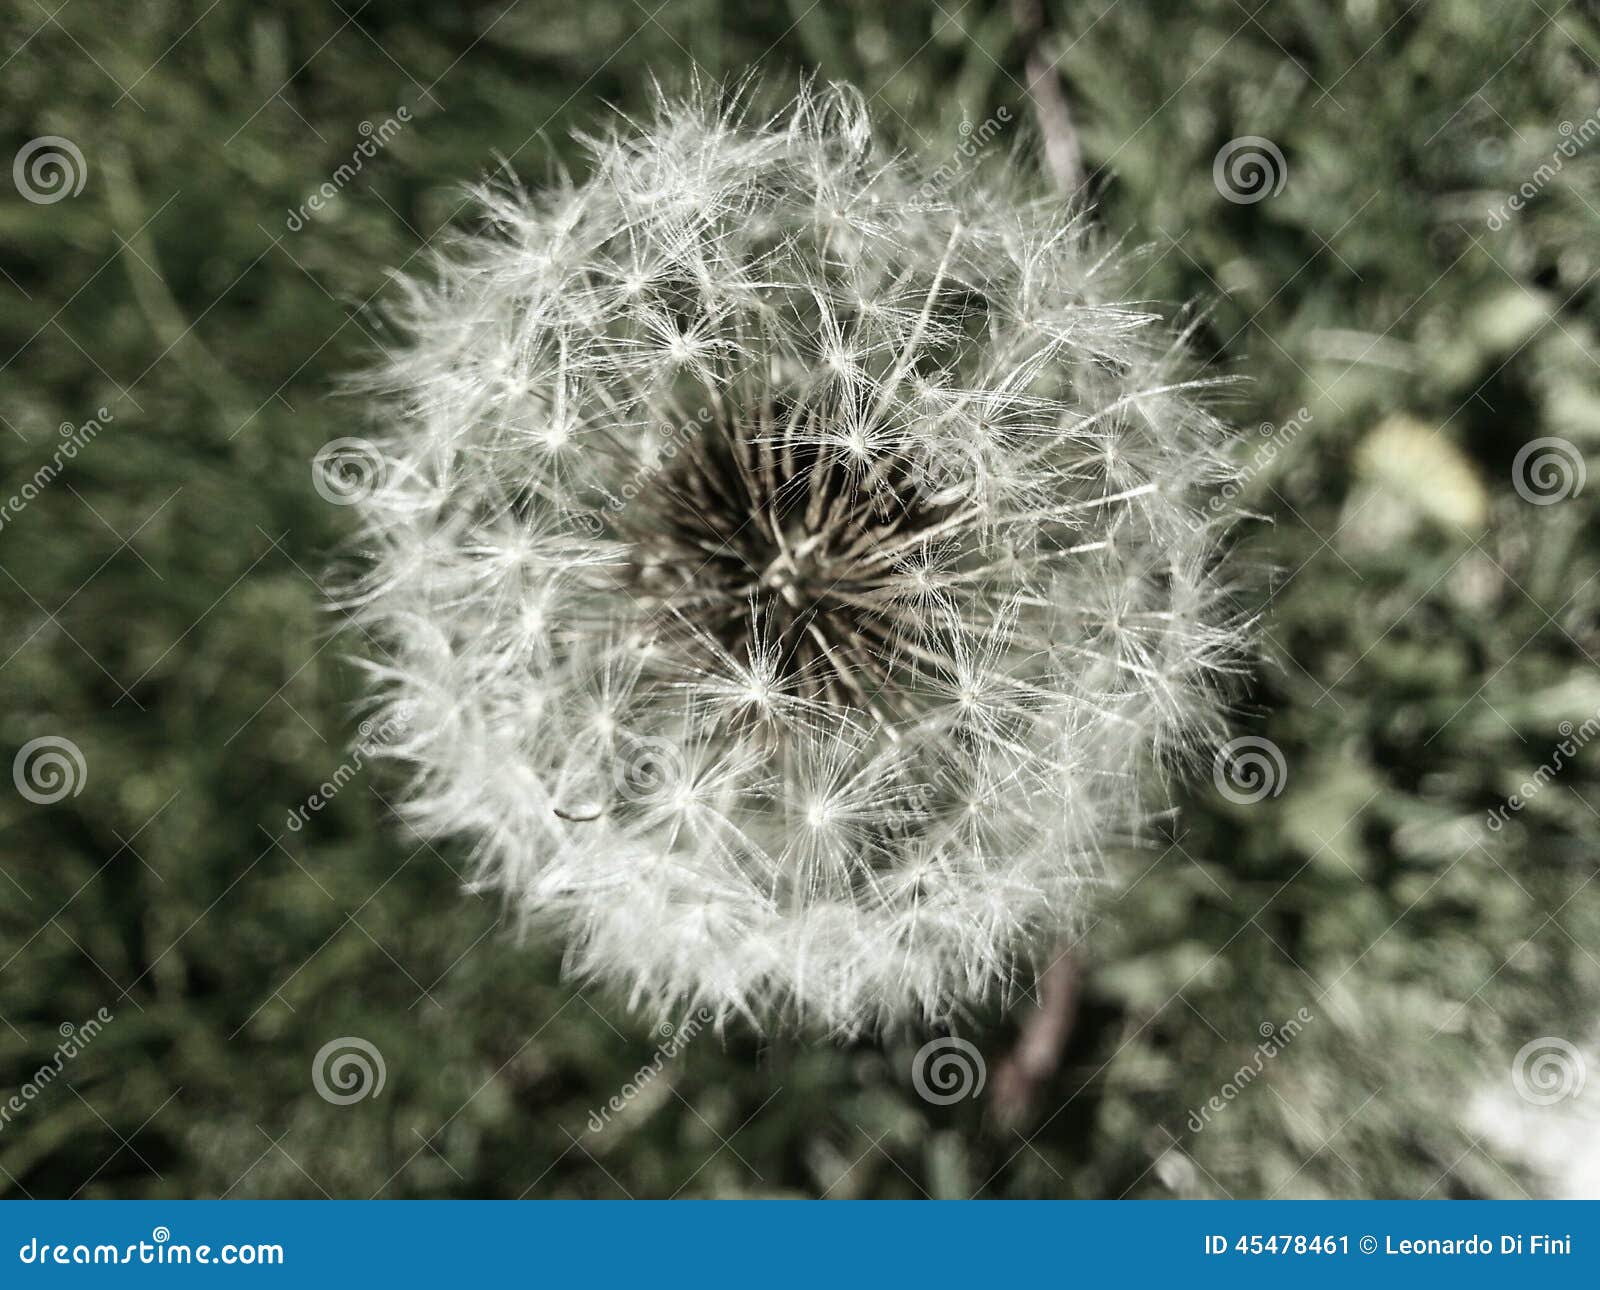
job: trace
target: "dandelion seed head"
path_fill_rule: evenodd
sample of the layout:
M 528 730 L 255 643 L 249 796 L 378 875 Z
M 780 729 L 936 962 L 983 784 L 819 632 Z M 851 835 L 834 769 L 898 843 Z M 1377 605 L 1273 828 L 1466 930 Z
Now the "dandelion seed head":
M 561 938 L 571 974 L 616 986 L 635 1007 L 665 1018 L 695 1006 L 769 1025 L 792 1018 L 844 1033 L 910 1018 L 941 1019 L 988 996 L 1009 997 L 1056 938 L 1084 918 L 1104 848 L 1139 831 L 1165 770 L 1214 735 L 1247 635 L 1218 564 L 1225 516 L 1205 504 L 1233 474 L 1178 339 L 1119 293 L 1116 260 L 1097 251 L 1083 217 L 1028 197 L 1015 173 L 964 174 L 943 188 L 876 140 L 858 95 L 830 87 L 763 117 L 745 95 L 662 99 L 650 120 L 587 137 L 588 177 L 531 193 L 510 184 L 478 190 L 483 227 L 455 240 L 423 280 L 402 282 L 398 343 L 364 380 L 385 465 L 358 510 L 368 559 L 345 600 L 377 647 L 369 668 L 386 701 L 412 713 L 406 737 L 384 750 L 409 768 L 402 809 L 422 834 L 472 838 L 475 890 L 499 892 L 532 930 Z

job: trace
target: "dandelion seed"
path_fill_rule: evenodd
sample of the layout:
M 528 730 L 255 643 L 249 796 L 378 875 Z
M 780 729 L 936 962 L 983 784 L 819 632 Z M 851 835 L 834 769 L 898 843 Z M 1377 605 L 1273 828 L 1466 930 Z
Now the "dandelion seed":
M 569 972 L 618 986 L 635 1005 L 665 1017 L 699 1006 L 773 1025 L 786 1015 L 841 1032 L 949 1012 L 1016 986 L 1055 937 L 1082 917 L 1103 846 L 1139 828 L 1165 768 L 1212 736 L 1247 637 L 1216 568 L 1222 522 L 1206 502 L 1231 476 L 1197 382 L 1185 379 L 1179 341 L 1117 295 L 1115 260 L 1095 250 L 1082 218 L 1025 198 L 1016 175 L 969 179 L 938 198 L 914 163 L 880 148 L 856 94 L 809 90 L 771 118 L 703 94 L 660 103 L 651 122 L 589 139 L 590 177 L 541 192 L 480 190 L 488 231 L 463 237 L 404 298 L 401 342 L 366 382 L 387 467 L 359 506 L 370 562 L 346 599 L 384 654 L 370 668 L 386 699 L 412 713 L 408 736 L 389 750 L 412 769 L 403 809 L 423 834 L 475 838 L 476 889 L 501 892 L 530 925 L 563 938 Z

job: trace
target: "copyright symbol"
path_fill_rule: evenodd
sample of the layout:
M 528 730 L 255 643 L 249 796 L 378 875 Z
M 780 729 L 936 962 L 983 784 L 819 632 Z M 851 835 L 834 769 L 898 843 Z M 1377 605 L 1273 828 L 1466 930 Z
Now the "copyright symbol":
M 1368 1235 L 1362 1237 L 1359 1242 L 1362 1252 L 1369 1254 L 1375 1253 L 1378 1247 L 1378 1243 L 1375 1237 Z

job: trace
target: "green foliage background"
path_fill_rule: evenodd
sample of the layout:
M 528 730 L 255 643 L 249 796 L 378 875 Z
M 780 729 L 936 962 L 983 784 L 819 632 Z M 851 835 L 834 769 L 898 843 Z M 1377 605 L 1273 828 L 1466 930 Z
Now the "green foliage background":
M 0 754 L 51 733 L 81 747 L 89 771 L 79 794 L 46 806 L 0 791 L 0 1092 L 54 1061 L 61 1026 L 109 1009 L 115 1020 L 0 1129 L 0 1193 L 39 1196 L 827 1196 L 1514 1195 L 1551 1187 L 1463 1118 L 1475 1089 L 1509 1091 L 1512 1057 L 1537 1036 L 1592 1039 L 1600 987 L 1600 765 L 1585 748 L 1496 833 L 1484 820 L 1600 705 L 1600 478 L 1557 505 L 1530 505 L 1511 486 L 1518 449 L 1556 435 L 1594 462 L 1599 429 L 1600 140 L 1563 162 L 1519 212 L 1488 218 L 1600 110 L 1600 13 L 1593 3 L 1052 0 L 1044 45 L 1069 100 L 1105 228 L 1146 250 L 1136 291 L 1173 307 L 1206 306 L 1195 344 L 1221 370 L 1248 375 L 1231 408 L 1251 470 L 1246 558 L 1271 571 L 1267 653 L 1239 726 L 1283 750 L 1282 794 L 1234 806 L 1202 775 L 1165 837 L 1114 859 L 1120 880 L 1081 946 L 1085 1001 L 1067 1058 L 1021 1127 L 997 1123 L 987 1098 L 930 1106 L 909 1079 L 918 1033 L 851 1045 L 702 1034 L 599 1134 L 586 1120 L 651 1058 L 658 1042 L 613 999 L 560 982 L 558 944 L 515 945 L 492 902 L 461 893 L 462 852 L 409 837 L 366 769 L 299 833 L 285 817 L 350 757 L 357 687 L 315 583 L 348 518 L 312 491 L 311 457 L 355 422 L 329 389 L 377 340 L 387 275 L 464 212 L 458 187 L 504 158 L 531 183 L 577 157 L 567 131 L 648 101 L 652 77 L 812 69 L 862 85 L 891 133 L 938 158 L 1003 105 L 1016 122 L 995 145 L 1032 157 L 1016 21 L 1005 3 L 453 0 L 74 3 L 12 6 L 0 17 L 0 154 L 47 133 L 74 140 L 88 164 L 82 193 L 46 206 L 0 190 L 0 461 L 10 496 L 52 458 L 63 426 L 110 413 L 101 434 L 0 529 Z M 1212 177 L 1217 149 L 1241 134 L 1270 138 L 1288 166 L 1283 190 L 1251 205 L 1222 201 Z M 329 1039 L 355 1035 L 384 1054 L 382 1095 L 335 1107 L 313 1090 L 311 1060 Z M 293 231 L 288 216 L 401 104 L 415 116 L 327 210 Z M 1262 1030 L 1305 1007 L 1315 1021 L 1197 1133 L 1188 1117 L 1252 1058 Z M 963 1024 L 994 1070 L 1025 1011 Z

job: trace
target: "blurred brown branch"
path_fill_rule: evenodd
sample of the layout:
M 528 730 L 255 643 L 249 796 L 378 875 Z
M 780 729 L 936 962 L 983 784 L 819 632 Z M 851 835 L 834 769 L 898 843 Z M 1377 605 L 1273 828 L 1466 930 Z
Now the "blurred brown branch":
M 1043 141 L 1045 165 L 1058 189 L 1065 195 L 1075 194 L 1084 182 L 1081 150 L 1067 99 L 1054 63 L 1045 53 L 1049 30 L 1042 0 L 1012 0 L 1012 9 L 1019 36 L 1025 50 L 1025 74 L 1028 97 Z

